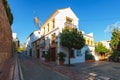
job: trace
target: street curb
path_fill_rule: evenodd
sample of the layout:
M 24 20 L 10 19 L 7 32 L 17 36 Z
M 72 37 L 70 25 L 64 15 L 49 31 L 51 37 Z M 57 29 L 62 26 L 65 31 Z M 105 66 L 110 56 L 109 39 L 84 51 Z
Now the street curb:
M 13 71 L 14 75 L 13 73 L 13 79 L 11 80 L 19 80 L 19 76 L 18 69 L 17 59 L 16 59 L 14 67 L 14 73 Z
M 19 59 L 17 59 L 19 72 L 20 80 L 24 80 L 23 75 L 21 68 Z

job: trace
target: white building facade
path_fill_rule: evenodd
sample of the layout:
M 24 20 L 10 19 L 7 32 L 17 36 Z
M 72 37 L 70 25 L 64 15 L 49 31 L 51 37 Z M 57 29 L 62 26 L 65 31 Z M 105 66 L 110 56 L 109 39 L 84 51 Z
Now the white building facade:
M 51 55 L 51 61 L 53 61 L 59 63 L 58 57 L 57 57 L 59 52 L 63 52 L 67 55 L 65 59 L 65 62 L 63 63 L 67 64 L 68 62 L 68 49 L 60 45 L 60 40 L 59 35 L 61 31 L 62 33 L 62 29 L 67 26 L 68 27 L 74 27 L 78 28 L 78 24 L 79 20 L 78 18 L 71 9 L 72 8 L 67 8 L 63 9 L 59 9 L 53 13 L 51 17 L 43 24 L 42 28 L 44 31 L 43 30 L 45 37 L 45 48 L 46 50 L 50 49 Z M 83 62 L 85 61 L 85 57 L 84 54 L 80 53 L 80 51 L 74 50 L 75 49 L 71 50 L 71 54 L 74 54 L 71 57 L 71 64 L 74 63 Z
M 18 33 L 12 33 L 13 42 L 14 41 L 18 41 L 17 34 Z
M 38 39 L 39 39 L 41 35 L 40 36 L 40 32 L 41 31 L 37 30 L 33 32 L 28 36 L 28 37 L 26 41 L 26 51 L 27 55 L 32 56 L 34 55 L 32 48 L 32 42 L 33 42 Z
M 59 64 L 58 55 L 59 52 L 63 52 L 67 55 L 65 59 L 65 62 L 63 63 L 67 64 L 68 62 L 68 50 L 67 48 L 60 45 L 60 33 L 61 33 L 63 28 L 65 27 L 69 27 L 73 28 L 74 27 L 78 28 L 79 19 L 71 9 L 72 8 L 66 8 L 62 9 L 59 9 L 54 12 L 45 22 L 42 26 L 41 29 L 41 37 L 37 40 L 33 42 L 33 46 L 37 44 L 38 41 L 40 43 L 39 48 L 40 49 L 34 52 L 38 52 L 33 54 L 36 55 L 37 53 L 37 57 L 43 60 L 44 60 L 44 59 L 43 55 L 46 54 L 47 51 L 50 50 L 51 61 L 55 62 Z M 85 62 L 85 51 L 88 50 L 92 54 L 94 54 L 94 38 L 92 33 L 90 34 L 84 34 L 84 37 L 86 41 L 87 39 L 86 43 L 88 43 L 87 45 L 80 50 L 78 50 L 72 49 L 71 52 L 72 55 L 70 56 L 71 64 L 75 63 L 84 62 Z
M 106 48 L 110 49 L 110 40 L 103 40 L 105 41 L 100 41 Z

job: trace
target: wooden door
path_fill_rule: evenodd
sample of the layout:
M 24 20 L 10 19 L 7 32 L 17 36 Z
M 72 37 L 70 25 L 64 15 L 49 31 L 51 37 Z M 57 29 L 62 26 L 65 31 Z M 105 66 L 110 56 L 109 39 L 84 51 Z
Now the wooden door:
M 40 57 L 39 49 L 36 50 L 37 54 L 36 53 L 37 58 L 41 58 Z
M 51 48 L 51 61 L 54 61 L 55 63 L 56 59 L 56 48 L 54 47 L 55 48 Z

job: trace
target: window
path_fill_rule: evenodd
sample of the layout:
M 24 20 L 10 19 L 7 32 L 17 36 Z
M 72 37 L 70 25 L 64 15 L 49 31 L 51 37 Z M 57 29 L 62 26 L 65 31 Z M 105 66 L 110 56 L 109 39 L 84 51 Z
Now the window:
M 67 17 L 66 18 L 65 27 L 69 29 L 72 29 L 73 26 L 74 28 L 73 21 L 71 18 Z
M 45 26 L 44 28 L 44 35 L 45 33 Z
M 87 44 L 87 39 L 85 37 L 85 44 Z
M 91 39 L 91 45 L 93 45 L 93 41 Z
M 56 33 L 53 33 L 51 36 L 51 43 L 54 44 L 56 39 Z
M 66 19 L 66 23 L 71 24 L 72 24 L 72 19 L 67 17 Z
M 48 33 L 49 31 L 49 23 L 47 24 L 48 28 Z
M 82 55 L 81 50 L 77 50 L 76 52 L 76 56 L 79 57 L 83 56 Z
M 87 40 L 88 42 L 88 46 L 89 44 L 89 40 Z
M 53 28 L 55 28 L 55 19 L 53 19 L 52 23 L 53 21 Z
M 74 54 L 74 50 L 71 50 L 70 53 L 70 58 L 74 58 L 75 57 Z

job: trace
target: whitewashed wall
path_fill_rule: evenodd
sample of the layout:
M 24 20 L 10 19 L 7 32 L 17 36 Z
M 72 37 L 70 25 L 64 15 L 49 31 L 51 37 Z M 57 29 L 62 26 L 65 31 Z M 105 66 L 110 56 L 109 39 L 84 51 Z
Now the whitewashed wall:
M 85 48 L 80 49 L 82 50 L 74 50 L 74 58 L 70 58 L 70 60 L 71 64 L 76 63 L 85 62 L 85 51 L 84 53 L 85 49 Z M 65 62 L 63 63 L 68 64 L 68 49 L 66 47 L 60 46 L 60 51 L 65 53 L 66 55 Z
M 72 8 L 66 8 L 68 9 L 60 10 L 59 9 L 59 13 L 55 16 L 56 22 L 56 26 L 59 27 L 60 31 L 63 30 L 61 29 L 65 27 L 64 24 L 66 21 L 66 17 L 68 17 L 72 19 L 73 19 L 74 26 L 75 25 L 76 25 L 78 29 L 78 23 L 79 19 L 77 17 L 71 9 Z
M 27 53 L 28 56 L 30 52 L 30 49 L 32 49 L 32 42 L 33 42 L 39 38 L 41 37 L 40 32 L 39 30 L 35 31 L 31 34 L 33 35 L 31 35 L 27 38 L 26 43 L 27 49 L 26 47 Z M 35 55 L 33 49 L 32 51 L 32 55 Z
M 72 8 L 67 8 L 65 9 L 61 9 L 54 13 L 44 24 L 44 25 L 42 28 L 42 33 L 44 33 L 44 28 L 43 28 L 44 27 L 49 23 L 51 27 L 52 26 L 51 23 L 51 19 L 52 21 L 55 17 L 55 29 L 58 28 L 58 30 L 57 30 L 53 32 L 52 32 L 45 37 L 48 38 L 48 41 L 46 38 L 46 48 L 48 48 L 50 43 L 50 40 L 49 39 L 50 39 L 52 34 L 55 33 L 57 34 L 55 35 L 59 37 L 57 39 L 58 43 L 58 52 L 57 53 L 61 52 L 60 51 L 65 53 L 67 56 L 65 59 L 65 64 L 69 63 L 68 62 L 68 49 L 64 47 L 63 48 L 60 44 L 60 40 L 59 35 L 61 31 L 62 33 L 62 29 L 66 26 L 64 25 L 66 21 L 66 17 L 68 17 L 72 19 L 73 19 L 73 24 L 76 25 L 77 29 L 78 27 L 79 20 L 75 14 L 71 9 Z M 89 48 L 94 50 L 94 48 L 89 46 L 90 47 L 84 47 L 80 50 L 79 51 L 77 50 L 74 51 L 74 54 L 75 58 L 71 58 L 71 64 L 74 63 L 84 62 L 85 60 L 85 50 Z M 58 61 L 57 61 L 58 63 L 60 62 Z

